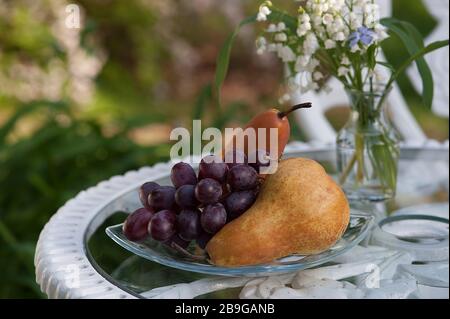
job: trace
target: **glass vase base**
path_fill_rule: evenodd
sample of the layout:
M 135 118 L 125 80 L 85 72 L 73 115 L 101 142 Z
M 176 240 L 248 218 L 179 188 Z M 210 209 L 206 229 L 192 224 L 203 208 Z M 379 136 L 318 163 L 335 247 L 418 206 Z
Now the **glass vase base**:
M 395 197 L 395 193 L 381 193 L 378 191 L 374 191 L 374 189 L 367 189 L 361 188 L 356 190 L 354 189 L 347 189 L 344 185 L 343 189 L 348 199 L 348 200 L 352 201 L 373 202 L 383 202 L 391 199 Z

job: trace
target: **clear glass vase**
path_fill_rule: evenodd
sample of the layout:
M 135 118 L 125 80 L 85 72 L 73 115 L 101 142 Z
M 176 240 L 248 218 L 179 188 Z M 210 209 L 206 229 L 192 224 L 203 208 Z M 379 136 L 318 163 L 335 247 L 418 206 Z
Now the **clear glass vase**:
M 351 114 L 347 123 L 337 135 L 337 152 L 339 181 L 349 199 L 354 200 L 379 201 L 387 200 L 395 196 L 397 180 L 397 171 L 399 155 L 399 139 L 396 131 L 387 118 L 386 111 L 383 101 L 387 93 L 383 92 L 368 93 L 357 91 L 348 91 L 351 103 Z

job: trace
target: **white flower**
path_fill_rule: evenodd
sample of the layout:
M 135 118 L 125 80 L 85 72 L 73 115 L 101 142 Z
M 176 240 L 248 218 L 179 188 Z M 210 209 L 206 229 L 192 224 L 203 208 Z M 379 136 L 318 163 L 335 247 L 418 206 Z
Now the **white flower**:
M 311 59 L 311 57 L 309 56 L 302 55 L 298 57 L 297 58 L 295 66 L 295 71 L 298 72 L 304 71 L 306 67 L 309 63 Z
M 296 57 L 296 56 L 292 49 L 288 46 L 279 46 L 278 49 L 278 54 L 279 58 L 281 58 L 284 63 L 291 62 L 295 61 Z
M 331 25 L 333 23 L 334 17 L 330 14 L 329 13 L 325 14 L 322 18 L 322 21 L 324 25 Z
M 313 57 L 310 61 L 309 65 L 308 63 L 309 71 L 309 72 L 313 72 L 316 67 L 318 67 L 320 65 L 320 61 L 314 58 Z
M 347 56 L 344 56 L 341 61 L 341 64 L 345 66 L 351 65 L 349 64 L 351 63 Z
M 277 33 L 274 38 L 275 41 L 279 42 L 283 42 L 287 41 L 287 35 L 284 33 Z
M 320 64 L 319 60 L 316 59 L 310 56 L 304 55 L 300 55 L 302 56 L 298 56 L 295 65 L 295 71 L 299 73 L 300 72 L 304 72 L 313 73 L 314 71 Z
M 312 17 L 313 24 L 316 28 L 317 27 L 321 26 L 323 21 L 321 15 L 316 15 Z
M 330 39 L 327 39 L 324 44 L 325 44 L 325 48 L 328 49 L 332 49 L 336 47 L 336 42 Z
M 374 28 L 375 34 L 375 40 L 379 42 L 383 41 L 384 40 L 389 37 L 388 32 L 387 34 L 387 29 L 383 26 L 379 24 Z
M 272 43 L 270 43 L 267 47 L 267 51 L 270 52 L 277 52 L 278 50 L 278 44 Z
M 346 40 L 347 38 L 344 33 L 345 32 L 339 32 L 335 34 L 334 35 L 334 40 L 337 41 L 341 41 L 341 42 Z
M 337 11 L 340 11 L 345 4 L 345 0 L 329 0 L 330 7 Z
M 349 18 L 350 22 L 349 22 L 352 29 L 352 30 L 356 30 L 363 25 L 363 16 L 354 12 L 352 12 L 349 14 L 350 20 Z
M 303 45 L 304 54 L 311 55 L 315 53 L 319 47 L 319 44 L 317 39 L 314 33 L 308 33 L 305 38 Z
M 257 50 L 257 54 L 260 55 L 262 55 L 267 49 L 267 41 L 265 37 L 259 37 L 256 41 Z
M 300 72 L 295 75 L 294 80 L 296 85 L 298 89 L 301 93 L 305 93 L 309 91 L 313 88 L 314 84 L 313 79 L 312 81 L 311 73 L 307 72 Z
M 266 16 L 271 14 L 271 10 L 266 6 L 262 6 L 260 9 L 260 13 L 265 14 L 263 15 L 267 15 Z
M 365 21 L 366 26 L 370 27 L 374 27 L 378 22 L 380 18 L 380 12 L 379 7 L 377 4 L 373 3 L 367 3 L 363 6 L 363 10 L 365 17 Z
M 260 13 L 258 13 L 257 17 L 257 21 L 262 22 L 267 20 L 267 16 Z
M 346 27 L 344 22 L 342 18 L 340 17 L 335 17 L 334 21 L 332 23 L 328 24 L 326 28 L 328 32 L 328 33 L 332 34 L 340 32 L 346 32 L 347 27 Z
M 300 14 L 298 18 L 299 22 L 299 23 L 303 23 L 310 22 L 311 20 L 310 15 L 306 13 L 301 13 L 303 14 Z
M 284 22 L 279 22 L 281 23 L 278 23 L 277 27 L 277 31 L 280 32 L 284 31 L 286 28 L 286 26 Z
M 328 36 L 325 27 L 324 27 L 322 25 L 314 27 L 314 32 L 317 37 L 318 38 L 324 40 L 328 39 Z
M 336 17 L 332 25 L 332 32 L 345 32 L 343 31 L 347 28 L 346 27 L 344 20 L 340 17 Z
M 354 4 L 354 6 L 360 8 L 364 6 L 365 4 L 369 2 L 369 0 L 353 0 Z
M 306 23 L 299 24 L 298 28 L 297 29 L 297 35 L 300 37 L 302 37 L 308 33 L 312 28 L 311 24 L 308 22 L 304 22 Z
M 298 11 L 296 34 L 291 34 L 286 25 L 280 20 L 268 26 L 266 32 L 271 33 L 271 39 L 273 43 L 261 43 L 258 47 L 258 54 L 266 51 L 277 52 L 278 57 L 285 62 L 293 62 L 293 76 L 288 79 L 289 89 L 294 89 L 301 92 L 318 89 L 320 84 L 327 76 L 320 71 L 328 66 L 322 65 L 319 60 L 318 52 L 336 59 L 338 63 L 336 74 L 342 81 L 347 81 L 349 76 L 356 75 L 349 57 L 351 52 L 362 55 L 366 54 L 367 48 L 366 41 L 378 47 L 380 41 L 384 40 L 388 35 L 385 28 L 380 24 L 380 9 L 375 0 L 302 0 L 301 6 Z M 351 34 L 360 32 L 361 27 L 372 31 L 370 41 L 365 38 L 354 45 L 347 45 L 347 41 L 351 40 Z M 381 80 L 381 76 L 376 75 L 378 71 L 369 71 L 366 60 L 362 60 L 361 71 L 361 78 L 366 79 L 368 75 L 373 77 L 374 85 L 378 85 L 376 81 Z M 270 13 L 272 4 L 266 0 L 261 6 L 258 13 L 258 20 L 265 21 Z M 330 88 L 324 87 L 325 92 Z M 332 57 L 331 54 L 337 55 Z
M 316 15 L 321 15 L 329 9 L 329 5 L 328 1 L 318 0 L 320 1 L 312 1 L 308 2 L 309 6 Z
M 310 21 L 311 21 L 310 17 L 307 13 L 303 13 L 298 16 L 298 26 L 297 33 L 299 37 L 301 37 L 307 34 L 307 32 L 311 30 L 312 28 Z
M 290 77 L 287 82 L 288 89 L 290 92 L 294 92 L 298 90 L 299 88 L 299 86 L 295 79 L 295 77 Z
M 257 21 L 262 22 L 267 20 L 267 16 L 264 15 L 260 13 L 258 13 L 257 16 Z
M 339 66 L 338 72 L 338 76 L 343 77 L 341 76 L 346 76 L 350 71 L 350 69 L 346 67 L 342 66 L 340 68 Z
M 261 46 L 265 46 L 267 43 L 267 41 L 265 37 L 261 36 L 257 38 L 256 42 L 258 47 Z
M 257 21 L 261 21 L 259 22 L 265 21 L 267 20 L 267 16 L 271 14 L 271 10 L 266 6 L 261 6 L 258 13 L 257 17 Z
M 354 46 L 349 50 L 353 53 L 357 53 L 355 52 L 361 51 L 361 49 L 359 45 L 356 45 Z
M 313 77 L 314 81 L 319 81 L 324 78 L 323 74 L 321 72 L 317 71 L 313 73 Z
M 267 29 L 266 32 L 273 33 L 277 32 L 277 26 L 274 24 L 270 24 Z
M 290 95 L 286 93 L 287 94 L 285 94 L 282 96 L 280 98 L 278 102 L 280 103 L 278 104 L 283 104 L 290 101 L 291 100 L 291 96 Z

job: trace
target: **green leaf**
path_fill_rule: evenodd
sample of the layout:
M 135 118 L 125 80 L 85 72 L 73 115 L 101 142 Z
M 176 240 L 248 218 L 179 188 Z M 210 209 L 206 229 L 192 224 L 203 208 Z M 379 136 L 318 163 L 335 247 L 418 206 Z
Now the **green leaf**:
M 216 64 L 216 68 L 213 92 L 219 104 L 220 102 L 220 90 L 228 72 L 230 58 L 232 47 L 237 36 L 241 28 L 246 25 L 256 22 L 256 14 L 243 20 L 231 34 L 227 38 L 219 53 Z
M 257 22 L 256 21 L 256 14 L 243 20 L 237 27 L 228 37 L 220 51 L 217 59 L 216 68 L 213 91 L 218 103 L 216 104 L 220 105 L 220 91 L 229 69 L 229 64 L 232 47 L 237 36 L 243 26 Z M 289 28 L 292 32 L 296 33 L 297 24 L 297 20 L 293 17 L 283 12 L 273 9 L 271 14 L 267 17 L 270 22 L 284 22 L 287 28 Z
M 406 69 L 409 65 L 418 59 L 423 58 L 427 54 L 434 51 L 449 45 L 449 39 L 446 40 L 433 42 L 416 53 L 408 58 L 391 76 L 385 88 L 390 88 L 397 79 Z M 383 104 L 387 96 L 387 92 L 390 90 L 386 90 L 386 91 L 381 98 L 378 104 L 379 109 Z
M 369 47 L 367 51 L 368 63 L 368 65 L 369 69 L 373 70 L 375 68 L 376 64 L 376 50 L 377 46 L 375 45 L 373 45 Z
M 20 106 L 18 110 L 11 116 L 9 120 L 0 127 L 0 146 L 4 144 L 5 140 L 8 135 L 14 128 L 17 122 L 23 117 L 39 108 L 43 107 L 47 107 L 51 109 L 67 109 L 68 106 L 63 102 L 53 102 L 44 100 L 40 101 L 34 101 Z
M 388 69 L 392 71 L 394 73 L 396 71 L 394 67 L 389 63 L 382 61 L 377 61 L 376 63 L 383 66 Z
M 412 24 L 392 18 L 381 19 L 382 24 L 389 28 L 391 32 L 398 36 L 403 43 L 410 55 L 415 55 L 419 50 L 424 48 L 424 43 L 421 34 Z M 432 73 L 425 59 L 422 57 L 415 60 L 422 80 L 422 96 L 424 104 L 428 107 L 431 107 L 434 94 L 434 85 Z
M 198 97 L 194 107 L 192 115 L 192 119 L 201 119 L 204 113 L 204 111 L 208 102 L 212 97 L 212 85 L 210 84 L 206 84 L 202 89 Z
M 433 75 L 425 59 L 421 58 L 416 61 L 419 73 L 421 77 L 423 86 L 422 91 L 423 102 L 427 107 L 431 108 L 433 100 L 434 94 L 434 86 Z M 425 45 L 422 36 L 415 26 L 409 22 L 401 21 L 400 23 L 417 45 L 419 49 L 423 49 Z
M 233 102 L 228 105 L 225 109 L 224 113 L 219 117 L 217 117 L 213 124 L 213 127 L 216 127 L 222 129 L 225 125 L 228 122 L 234 118 L 239 111 L 240 110 L 249 108 L 248 107 L 248 105 L 242 102 Z
M 427 54 L 449 45 L 449 40 L 447 39 L 448 40 L 438 41 L 434 42 L 425 47 L 407 59 L 397 70 L 393 75 L 391 78 L 390 83 L 391 84 L 395 81 L 402 72 L 404 72 L 409 65 L 418 59 L 422 58 Z
M 10 246 L 14 245 L 17 241 L 13 234 L 12 233 L 0 218 L 0 240 L 1 238 L 3 242 Z
M 419 48 L 423 48 L 425 46 L 423 37 L 422 36 L 418 29 L 412 24 L 408 22 L 404 21 L 399 21 L 400 25 L 408 32 L 411 37 L 419 47 Z
M 402 28 L 405 30 L 401 30 L 401 33 L 408 33 L 409 37 L 408 41 L 412 41 L 420 48 L 424 47 L 424 41 L 422 35 L 414 25 L 406 21 L 404 21 L 394 18 L 390 17 L 392 18 L 384 18 L 380 20 L 381 24 L 385 26 L 390 29 L 392 28 L 390 27 L 397 28 Z

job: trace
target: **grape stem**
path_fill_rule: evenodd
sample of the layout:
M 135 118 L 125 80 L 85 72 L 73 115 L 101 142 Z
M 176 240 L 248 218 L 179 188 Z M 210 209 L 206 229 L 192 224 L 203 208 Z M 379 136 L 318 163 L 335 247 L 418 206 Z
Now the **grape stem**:
M 296 105 L 295 105 L 288 110 L 283 112 L 280 111 L 278 114 L 278 117 L 281 119 L 286 117 L 291 113 L 299 109 L 311 108 L 312 107 L 312 103 L 308 102 L 307 103 L 303 103 Z

